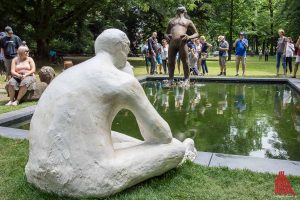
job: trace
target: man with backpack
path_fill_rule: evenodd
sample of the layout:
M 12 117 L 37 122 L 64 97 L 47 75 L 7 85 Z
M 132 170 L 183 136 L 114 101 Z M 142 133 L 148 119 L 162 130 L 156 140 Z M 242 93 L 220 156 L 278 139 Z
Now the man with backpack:
M 4 55 L 4 58 L 3 58 L 6 71 L 6 80 L 9 80 L 11 75 L 11 64 L 12 60 L 16 55 L 17 57 L 17 49 L 22 45 L 22 41 L 21 40 L 18 36 L 13 34 L 13 31 L 11 27 L 7 26 L 5 27 L 5 31 L 6 35 L 5 36 L 1 38 L 0 42 L 1 54 Z
M 2 53 L 0 51 L 0 75 L 3 76 L 1 75 L 6 74 L 6 72 L 3 59 L 5 59 L 2 57 L 4 57 Z M 0 32 L 0 40 L 1 42 L 1 38 L 5 36 L 6 35 L 5 32 Z
M 157 73 L 156 68 L 156 62 L 157 46 L 157 32 L 153 32 L 151 37 L 148 40 L 148 49 L 150 54 L 151 60 L 150 76 L 151 75 L 152 75 L 156 73 Z

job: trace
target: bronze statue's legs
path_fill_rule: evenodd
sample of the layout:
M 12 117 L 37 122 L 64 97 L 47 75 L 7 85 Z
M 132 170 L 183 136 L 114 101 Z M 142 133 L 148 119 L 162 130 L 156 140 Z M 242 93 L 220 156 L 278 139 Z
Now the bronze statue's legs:
M 176 55 L 178 51 L 178 49 L 176 43 L 173 41 L 171 41 L 169 47 L 168 53 L 169 69 L 169 80 L 172 81 L 173 81 L 174 75 L 175 66 L 176 60 Z
M 182 63 L 183 63 L 184 77 L 185 80 L 189 79 L 189 73 L 188 58 L 188 47 L 186 43 L 187 42 L 183 42 L 182 41 L 181 46 L 179 49 L 179 53 Z

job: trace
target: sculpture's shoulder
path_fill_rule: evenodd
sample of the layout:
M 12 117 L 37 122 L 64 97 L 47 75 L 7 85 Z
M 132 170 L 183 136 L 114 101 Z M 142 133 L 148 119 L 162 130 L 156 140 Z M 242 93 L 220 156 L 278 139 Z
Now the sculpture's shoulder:
M 172 18 L 170 19 L 168 24 L 172 26 L 173 25 L 177 22 L 175 22 L 176 20 L 175 16 L 174 18 Z

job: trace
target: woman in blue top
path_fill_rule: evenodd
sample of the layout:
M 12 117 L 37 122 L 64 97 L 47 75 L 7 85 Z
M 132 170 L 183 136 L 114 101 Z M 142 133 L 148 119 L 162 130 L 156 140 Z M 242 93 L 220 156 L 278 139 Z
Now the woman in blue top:
M 206 62 L 206 60 L 208 56 L 208 49 L 212 47 L 212 45 L 206 42 L 206 40 L 204 36 L 201 36 L 200 39 L 200 43 L 202 44 L 201 53 L 201 63 L 203 74 L 204 75 L 208 75 L 208 70 Z

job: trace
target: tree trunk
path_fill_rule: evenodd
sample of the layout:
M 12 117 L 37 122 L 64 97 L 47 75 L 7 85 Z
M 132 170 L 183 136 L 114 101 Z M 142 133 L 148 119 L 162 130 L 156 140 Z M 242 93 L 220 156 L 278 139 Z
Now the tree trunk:
M 46 59 L 48 58 L 49 46 L 49 42 L 48 40 L 44 38 L 41 38 L 36 40 L 37 46 L 37 50 L 36 55 L 37 59 Z
M 256 35 L 254 36 L 255 40 L 255 52 L 254 50 L 255 54 L 258 54 L 259 45 L 259 41 L 257 36 Z
M 270 27 L 270 33 L 271 37 L 270 39 L 271 45 L 270 54 L 273 55 L 274 55 L 274 29 L 273 31 L 274 27 L 274 23 L 273 19 L 274 13 L 273 15 L 274 10 L 273 5 L 273 0 L 269 0 L 269 6 L 268 4 L 270 14 L 270 18 L 271 22 Z
M 228 60 L 231 60 L 231 54 L 233 46 L 232 47 L 233 43 L 233 16 L 234 8 L 234 4 L 233 0 L 231 0 L 230 9 L 230 25 L 229 30 L 230 28 L 229 33 L 229 47 L 228 56 Z

